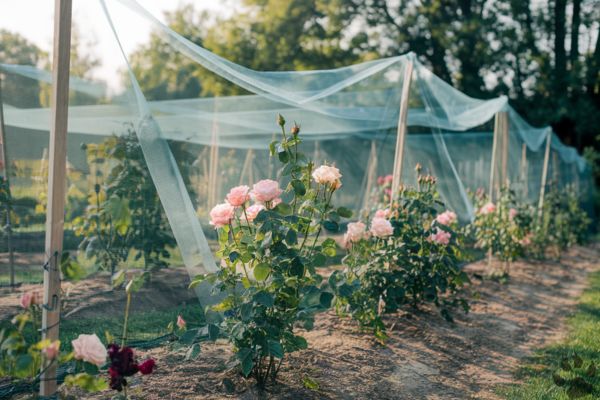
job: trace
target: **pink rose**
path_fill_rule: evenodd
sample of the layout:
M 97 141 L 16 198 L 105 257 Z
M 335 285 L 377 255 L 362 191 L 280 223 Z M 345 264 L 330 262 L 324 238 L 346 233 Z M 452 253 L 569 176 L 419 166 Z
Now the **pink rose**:
M 101 366 L 105 363 L 107 355 L 107 350 L 96 334 L 88 335 L 84 334 L 80 334 L 77 339 L 72 341 L 72 345 L 75 355 L 75 359 L 85 361 L 96 365 L 97 366 Z
M 386 218 L 375 217 L 371 222 L 370 232 L 376 237 L 380 237 L 381 238 L 389 236 L 393 234 L 393 228 L 390 222 Z
M 233 219 L 235 211 L 234 207 L 228 203 L 217 204 L 209 213 L 211 219 L 210 224 L 214 226 L 215 228 L 219 228 L 229 224 L 232 219 Z
M 379 186 L 383 185 L 385 181 L 383 176 L 379 176 L 377 179 L 377 183 Z
M 253 199 L 257 202 L 263 203 L 271 201 L 275 199 L 283 192 L 280 188 L 278 182 L 269 179 L 265 179 L 260 181 L 253 185 L 253 189 L 250 194 Z
M 20 300 L 20 304 L 24 309 L 28 309 L 32 306 L 38 304 L 38 305 L 43 303 L 42 293 L 38 290 L 31 290 L 33 291 L 26 292 L 22 294 Z
M 60 342 L 61 341 L 57 340 L 53 342 L 52 342 L 48 345 L 42 349 L 42 353 L 45 355 L 46 359 L 50 360 L 54 359 L 58 356 L 60 348 Z
M 450 233 L 440 229 L 438 229 L 436 233 L 431 235 L 430 240 L 442 245 L 448 245 L 450 241 L 451 235 Z
M 243 185 L 232 188 L 226 197 L 226 201 L 230 204 L 235 207 L 239 207 L 246 203 L 250 198 L 249 191 L 250 193 L 250 189 L 247 185 Z
M 494 203 L 490 202 L 489 202 L 484 205 L 484 207 L 483 205 L 479 211 L 480 214 L 488 214 L 493 213 L 496 211 L 496 207 Z
M 31 307 L 33 299 L 33 294 L 30 292 L 26 292 L 22 294 L 20 300 L 20 304 L 24 309 L 28 309 Z
M 391 214 L 391 210 L 389 209 L 380 209 L 375 212 L 375 216 L 373 217 L 379 218 L 383 218 L 387 219 L 389 218 Z
M 519 241 L 520 245 L 524 247 L 531 245 L 531 239 L 533 235 L 532 233 L 528 233 L 524 238 Z
M 312 176 L 317 183 L 325 185 L 329 185 L 333 187 L 333 188 L 337 188 L 338 185 L 341 186 L 341 182 L 339 182 L 342 176 L 338 168 L 332 166 L 322 165 L 315 170 L 312 174 Z
M 440 214 L 436 217 L 436 221 L 440 224 L 448 226 L 450 226 L 456 222 L 457 221 L 457 217 L 455 213 L 451 211 L 448 210 Z
M 514 208 L 511 208 L 509 211 L 509 219 L 512 220 L 518 215 L 518 211 Z
M 384 183 L 389 184 L 391 184 L 393 181 L 393 175 L 390 174 L 384 177 Z
M 366 225 L 359 221 L 360 222 L 349 223 L 347 227 L 347 231 L 344 235 L 343 241 L 345 246 L 348 247 L 352 243 L 356 242 L 366 237 Z
M 181 315 L 178 315 L 176 324 L 180 330 L 182 330 L 186 328 L 186 322 L 182 317 Z
M 248 222 L 252 222 L 256 217 L 259 213 L 261 211 L 265 209 L 264 205 L 259 204 L 255 204 L 245 209 L 245 216 L 247 216 L 247 220 Z

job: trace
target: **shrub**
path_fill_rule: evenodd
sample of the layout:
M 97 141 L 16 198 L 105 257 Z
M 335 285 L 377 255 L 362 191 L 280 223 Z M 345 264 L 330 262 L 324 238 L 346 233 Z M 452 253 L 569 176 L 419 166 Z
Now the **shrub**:
M 385 327 L 381 319 L 381 314 L 394 312 L 407 303 L 416 308 L 427 301 L 435 304 L 446 319 L 451 320 L 450 308 L 460 304 L 467 312 L 469 303 L 461 296 L 461 287 L 470 280 L 459 267 L 459 261 L 462 256 L 459 247 L 460 241 L 456 215 L 450 211 L 440 212 L 444 205 L 439 200 L 434 177 L 418 175 L 418 188 L 403 187 L 390 209 L 378 210 L 368 222 L 370 229 L 366 231 L 366 224 L 360 223 L 350 224 L 345 239 L 349 252 L 344 261 L 347 270 L 334 272 L 328 281 L 337 296 L 336 305 L 339 312 L 349 312 L 362 326 L 370 329 L 381 339 L 385 338 Z
M 283 118 L 278 117 L 283 139 L 270 144 L 271 155 L 276 156 L 283 165 L 282 176 L 289 180 L 284 192 L 279 187 L 279 182 L 268 180 L 258 181 L 250 192 L 249 186 L 238 186 L 229 192 L 226 203 L 215 206 L 210 213 L 211 223 L 218 231 L 220 248 L 221 268 L 217 273 L 197 277 L 192 283 L 192 287 L 206 280 L 213 284 L 214 292 L 222 296 L 222 301 L 206 310 L 209 337 L 213 339 L 222 334 L 232 343 L 236 362 L 244 376 L 253 376 L 261 388 L 270 380 L 275 381 L 285 354 L 307 348 L 307 341 L 294 330 L 299 324 L 307 329 L 312 328 L 315 313 L 330 307 L 333 294 L 321 285 L 322 279 L 315 269 L 324 264 L 327 258 L 336 255 L 336 242 L 329 238 L 319 242 L 323 229 L 337 231 L 340 218 L 351 216 L 349 210 L 332 206 L 332 197 L 341 184 L 339 171 L 334 167 L 325 165 L 317 168 L 297 149 L 301 142 L 298 125 L 294 125 L 287 135 Z M 250 197 L 257 203 L 249 206 Z M 198 335 L 200 331 L 186 334 Z

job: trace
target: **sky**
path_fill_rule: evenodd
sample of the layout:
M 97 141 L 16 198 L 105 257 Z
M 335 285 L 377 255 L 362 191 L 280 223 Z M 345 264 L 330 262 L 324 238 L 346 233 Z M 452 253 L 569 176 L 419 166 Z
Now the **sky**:
M 118 71 L 124 68 L 123 60 L 98 0 L 73 0 L 73 18 L 84 43 L 92 43 L 91 52 L 99 58 L 102 64 L 94 72 L 94 77 L 106 81 L 112 90 L 117 90 L 120 84 L 120 75 Z M 19 33 L 45 51 L 51 52 L 52 45 L 54 0 L 0 0 L 0 28 Z M 133 14 L 115 0 L 106 0 L 108 6 L 119 34 L 123 39 L 124 50 L 128 54 L 139 45 L 148 41 L 151 28 L 141 21 L 132 19 Z M 137 0 L 140 4 L 164 23 L 164 12 L 176 9 L 183 4 L 193 3 L 197 10 L 205 10 L 216 16 L 221 15 L 227 15 L 231 4 L 228 0 Z

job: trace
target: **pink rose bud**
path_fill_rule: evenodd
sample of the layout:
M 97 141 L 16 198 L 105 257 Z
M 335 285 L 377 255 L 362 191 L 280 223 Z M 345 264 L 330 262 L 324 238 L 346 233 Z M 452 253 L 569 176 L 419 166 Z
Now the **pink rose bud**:
M 177 323 L 178 328 L 181 330 L 185 329 L 187 324 L 186 323 L 186 322 L 182 317 L 181 315 L 178 315 L 176 325 Z
M 483 205 L 479 211 L 480 214 L 484 214 L 484 215 L 488 214 L 493 213 L 496 211 L 496 207 L 494 203 L 490 202 L 489 202 L 484 205 L 484 207 Z
M 154 368 L 155 368 L 156 364 L 154 359 L 148 359 L 138 365 L 139 370 L 142 375 L 147 375 L 153 372 Z
M 436 233 L 431 235 L 430 240 L 442 245 L 448 245 L 450 241 L 451 235 L 449 232 L 444 231 L 440 229 L 438 229 Z
M 375 212 L 375 217 L 378 218 L 383 218 L 387 219 L 391 216 L 391 212 L 390 209 L 380 209 Z
M 449 226 L 453 224 L 457 221 L 457 217 L 455 213 L 451 211 L 446 211 L 436 216 L 436 221 L 440 224 L 444 225 Z
M 31 307 L 33 300 L 33 296 L 32 292 L 26 292 L 22 294 L 20 300 L 20 304 L 24 309 L 28 309 Z
M 226 197 L 226 201 L 231 205 L 235 207 L 239 207 L 246 203 L 246 202 L 250 200 L 250 194 L 249 196 L 250 189 L 247 185 L 243 185 L 232 188 Z
M 211 219 L 209 223 L 216 228 L 220 228 L 229 224 L 234 217 L 235 213 L 235 209 L 231 204 L 227 203 L 217 204 L 210 212 L 209 215 Z
M 54 359 L 58 356 L 60 349 L 60 341 L 56 340 L 56 341 L 50 343 L 49 345 L 42 349 L 42 353 L 45 355 L 46 359 L 50 360 Z

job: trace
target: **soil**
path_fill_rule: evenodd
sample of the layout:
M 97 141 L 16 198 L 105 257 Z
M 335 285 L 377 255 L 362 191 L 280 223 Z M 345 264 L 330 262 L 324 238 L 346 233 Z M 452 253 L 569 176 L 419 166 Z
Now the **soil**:
M 572 248 L 559 262 L 518 262 L 513 264 L 509 283 L 480 278 L 489 272 L 485 262 L 472 263 L 465 268 L 473 282 L 471 288 L 476 295 L 472 300 L 470 313 L 464 314 L 456 309 L 454 324 L 444 320 L 434 308 L 423 308 L 417 312 L 404 311 L 386 318 L 390 339 L 382 346 L 369 334 L 361 331 L 352 320 L 338 318 L 333 312 L 319 315 L 313 331 L 303 333 L 309 343 L 309 349 L 289 356 L 282 365 L 277 385 L 258 393 L 251 380 L 246 380 L 227 367 L 231 352 L 227 342 L 203 343 L 200 356 L 195 361 L 185 361 L 185 349 L 172 345 L 137 352 L 141 358 L 154 357 L 159 365 L 152 375 L 131 379 L 130 394 L 137 399 L 357 399 L 498 399 L 494 391 L 498 385 L 515 382 L 513 373 L 522 358 L 530 355 L 533 349 L 560 340 L 565 333 L 564 320 L 574 309 L 578 298 L 586 286 L 588 273 L 600 269 L 600 246 Z M 63 390 L 63 394 L 78 398 L 99 399 L 111 398 L 108 392 L 91 396 Z M 98 300 L 92 308 L 81 313 L 106 311 L 107 301 Z M 109 307 L 122 308 L 122 299 L 111 298 Z M 319 389 L 307 389 L 304 384 L 311 380 Z M 163 295 L 154 291 L 151 297 Z

